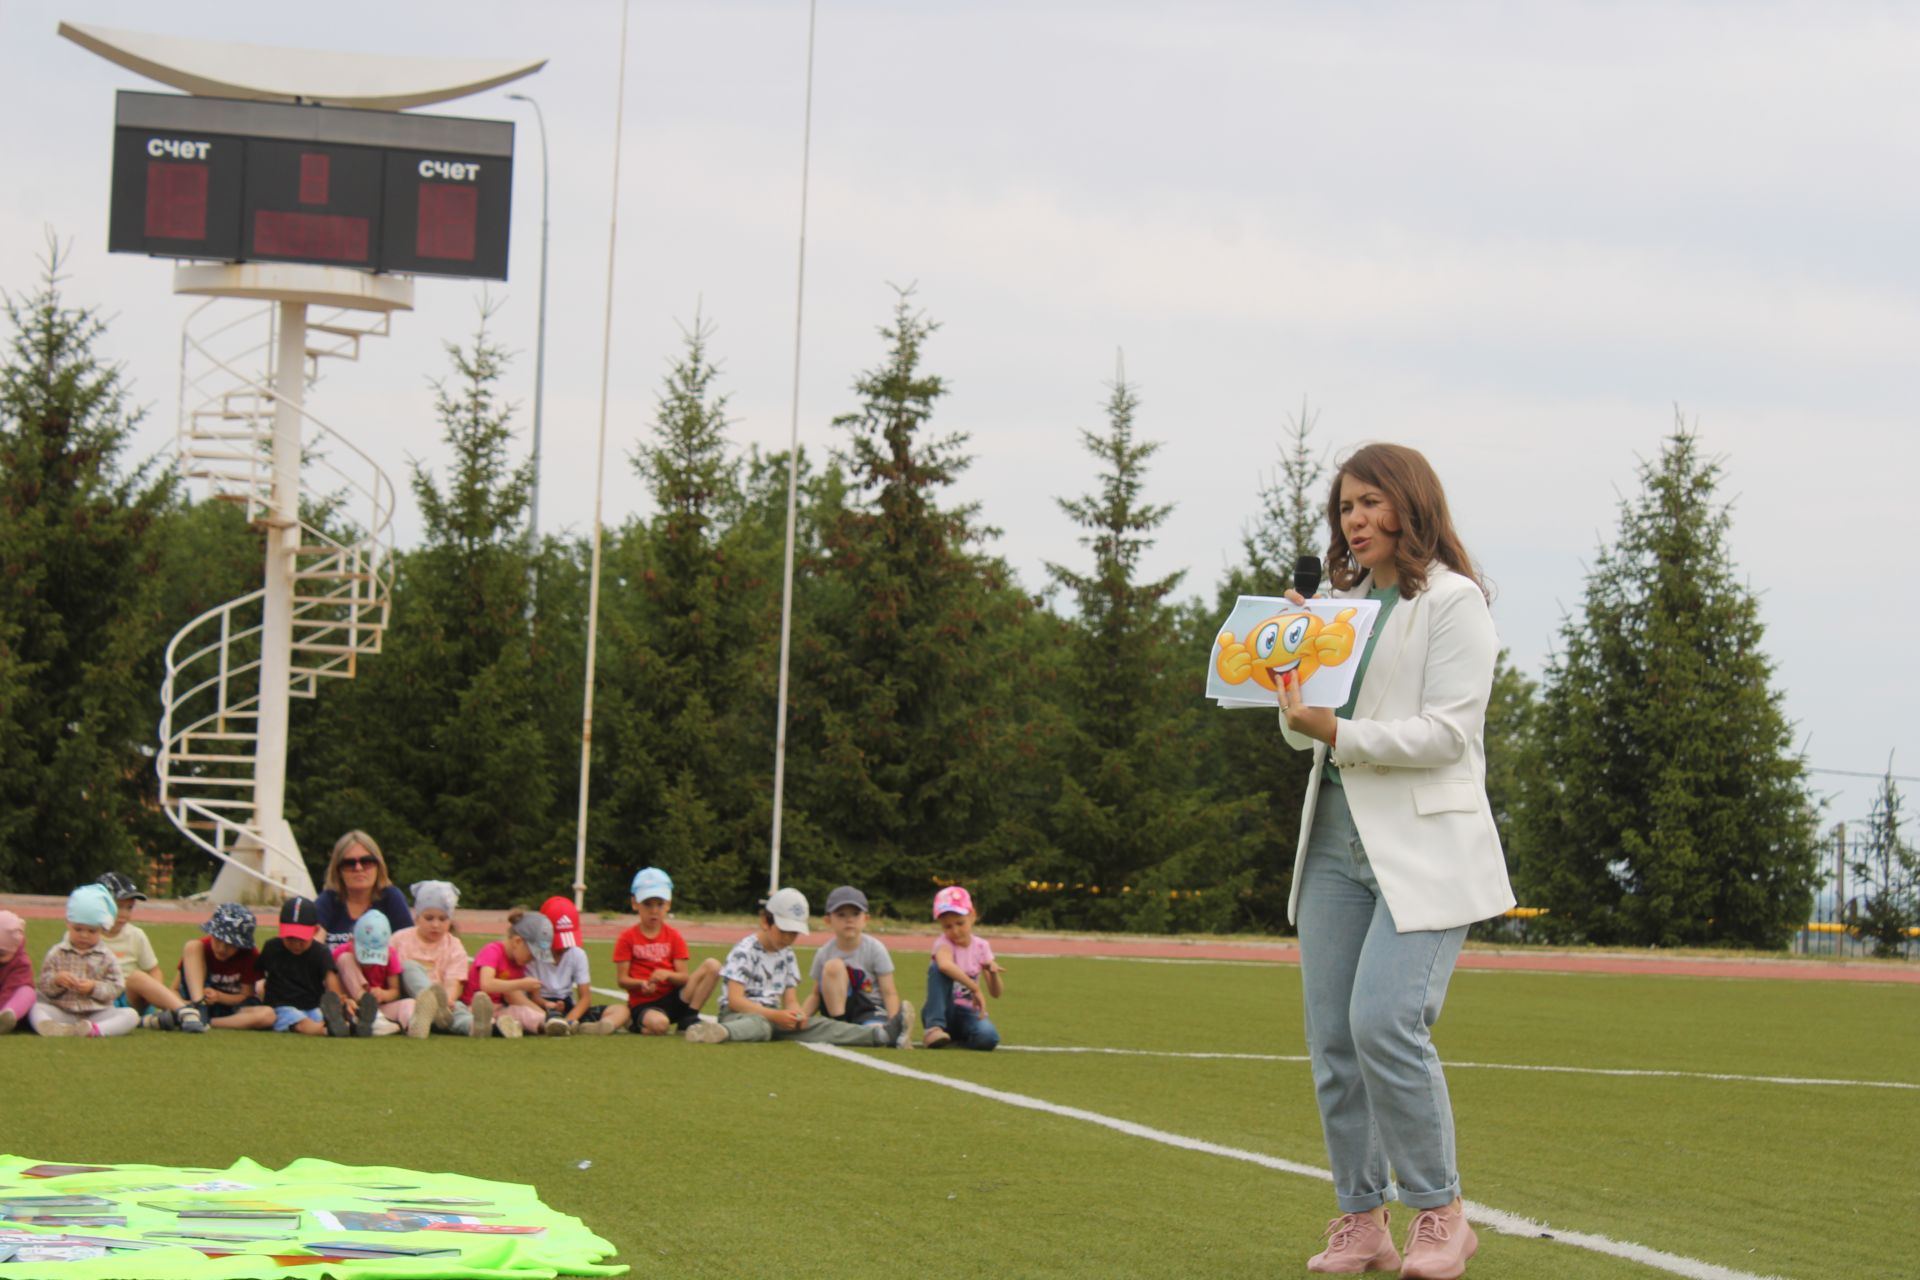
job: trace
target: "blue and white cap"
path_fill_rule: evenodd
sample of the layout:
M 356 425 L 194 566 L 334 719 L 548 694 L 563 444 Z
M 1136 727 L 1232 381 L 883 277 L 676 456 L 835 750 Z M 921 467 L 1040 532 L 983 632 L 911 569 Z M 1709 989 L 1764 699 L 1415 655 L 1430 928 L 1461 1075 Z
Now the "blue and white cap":
M 370 909 L 359 917 L 354 926 L 352 942 L 354 958 L 358 963 L 379 965 L 387 963 L 389 955 L 389 941 L 392 931 L 388 917 L 380 909 Z
M 673 894 L 673 882 L 667 873 L 656 867 L 646 867 L 637 872 L 631 883 L 631 895 L 637 901 L 645 901 L 650 898 L 659 898 L 671 902 Z
M 255 950 L 256 918 L 252 910 L 238 903 L 223 903 L 216 906 L 212 915 L 201 927 L 203 932 L 216 940 L 243 950 Z

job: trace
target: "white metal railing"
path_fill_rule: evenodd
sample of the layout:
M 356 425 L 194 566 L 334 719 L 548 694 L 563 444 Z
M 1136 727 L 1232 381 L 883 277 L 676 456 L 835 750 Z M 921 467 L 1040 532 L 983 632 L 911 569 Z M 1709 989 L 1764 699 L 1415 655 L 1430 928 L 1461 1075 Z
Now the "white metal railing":
M 184 626 L 166 647 L 157 766 L 160 802 L 171 821 L 196 845 L 270 888 L 284 892 L 284 886 L 233 855 L 244 842 L 298 863 L 296 852 L 279 848 L 253 820 L 263 589 L 211 608 Z M 353 677 L 360 656 L 379 653 L 390 611 L 395 486 L 370 456 L 301 405 L 303 451 L 293 579 L 292 695 L 313 698 L 322 679 Z M 249 522 L 270 525 L 273 515 L 271 439 L 279 398 L 272 386 L 278 308 L 270 304 L 210 312 L 216 298 L 191 311 L 182 330 L 178 446 L 183 474 L 208 481 L 215 498 L 244 504 Z M 386 335 L 390 316 L 340 309 L 309 319 L 305 377 L 311 383 L 323 358 L 358 359 L 361 338 Z

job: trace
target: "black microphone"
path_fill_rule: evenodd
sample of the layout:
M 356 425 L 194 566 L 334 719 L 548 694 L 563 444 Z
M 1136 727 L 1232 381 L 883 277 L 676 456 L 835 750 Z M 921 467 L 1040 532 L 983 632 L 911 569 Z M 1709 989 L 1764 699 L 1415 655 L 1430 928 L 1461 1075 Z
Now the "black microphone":
M 1318 589 L 1321 581 L 1322 567 L 1320 559 L 1313 555 L 1302 555 L 1296 558 L 1293 574 L 1293 589 L 1303 597 L 1311 597 Z

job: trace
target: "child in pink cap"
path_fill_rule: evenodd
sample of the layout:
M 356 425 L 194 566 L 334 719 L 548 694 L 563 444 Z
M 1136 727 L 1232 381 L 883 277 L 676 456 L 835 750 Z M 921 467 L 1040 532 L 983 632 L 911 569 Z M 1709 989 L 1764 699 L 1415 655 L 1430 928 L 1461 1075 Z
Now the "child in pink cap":
M 933 945 L 926 1000 L 922 1013 L 925 1048 L 960 1047 L 990 1052 L 1001 1042 L 997 1029 L 986 1016 L 986 997 L 1002 998 L 1004 969 L 996 963 L 990 943 L 973 933 L 977 917 L 970 893 L 963 887 L 955 885 L 941 889 L 934 898 L 933 915 L 943 934 Z
M 13 912 L 0 910 L 0 1034 L 11 1032 L 26 1019 L 35 1002 L 34 977 L 30 958 L 25 948 L 25 926 L 21 918 Z

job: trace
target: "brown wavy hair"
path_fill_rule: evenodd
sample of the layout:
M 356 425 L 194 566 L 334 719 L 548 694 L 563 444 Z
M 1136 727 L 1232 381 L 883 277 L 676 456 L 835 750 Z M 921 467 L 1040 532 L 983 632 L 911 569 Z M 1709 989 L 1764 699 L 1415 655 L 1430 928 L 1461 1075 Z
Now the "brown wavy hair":
M 1340 506 L 1342 485 L 1348 475 L 1385 493 L 1400 526 L 1394 559 L 1399 589 L 1403 598 L 1413 598 L 1425 589 L 1429 567 L 1435 560 L 1473 582 L 1486 595 L 1488 589 L 1476 570 L 1453 526 L 1442 483 L 1423 453 L 1406 446 L 1378 443 L 1363 446 L 1343 460 L 1333 478 L 1327 509 L 1331 536 L 1328 557 L 1328 576 L 1336 589 L 1352 589 L 1368 572 L 1354 558 L 1342 526 Z
M 386 862 L 378 845 L 370 835 L 357 829 L 342 835 L 333 847 L 323 884 L 344 902 L 347 894 L 339 864 L 347 852 L 357 844 L 376 859 L 377 877 L 371 893 L 377 899 L 391 883 Z

